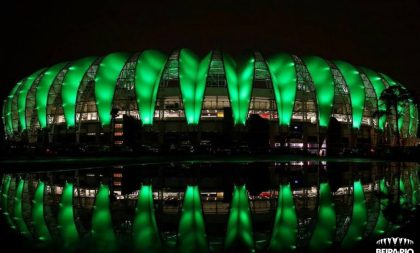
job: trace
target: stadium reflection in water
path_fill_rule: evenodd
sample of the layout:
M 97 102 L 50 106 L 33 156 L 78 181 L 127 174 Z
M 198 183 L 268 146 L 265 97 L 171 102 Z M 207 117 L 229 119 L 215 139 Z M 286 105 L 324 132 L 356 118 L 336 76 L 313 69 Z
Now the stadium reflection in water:
M 13 230 L 41 246 L 50 249 L 71 251 L 130 252 L 274 252 L 307 251 L 322 252 L 329 249 L 349 249 L 357 244 L 389 233 L 410 222 L 419 201 L 418 163 L 386 163 L 378 162 L 362 163 L 305 161 L 281 163 L 178 163 L 129 166 L 118 166 L 96 169 L 81 169 L 56 172 L 11 173 L 2 175 L 1 198 L 1 207 L 4 218 Z

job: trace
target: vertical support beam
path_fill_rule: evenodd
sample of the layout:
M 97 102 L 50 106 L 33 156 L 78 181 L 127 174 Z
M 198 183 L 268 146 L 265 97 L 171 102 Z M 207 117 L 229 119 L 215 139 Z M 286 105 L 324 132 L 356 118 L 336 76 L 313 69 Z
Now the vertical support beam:
M 111 120 L 111 116 L 112 104 L 117 80 L 125 64 L 129 58 L 129 54 L 125 53 L 117 52 L 119 53 L 113 53 L 105 56 L 99 65 L 95 80 L 95 95 L 96 103 L 98 111 L 98 115 L 102 126 L 106 126 L 110 124 Z
M 228 89 L 229 97 L 235 126 L 236 125 L 245 125 L 248 115 L 253 85 L 253 81 L 255 69 L 255 60 L 253 55 L 248 56 L 242 61 L 236 61 L 226 53 L 223 53 L 223 60 Z
M 76 118 L 76 106 L 78 90 L 82 80 L 85 74 L 93 63 L 97 57 L 88 57 L 76 61 L 72 63 L 67 72 L 63 80 L 61 93 L 65 120 L 66 120 L 67 127 L 74 127 Z
M 212 56 L 212 52 L 208 53 L 201 61 L 192 51 L 183 48 L 180 52 L 179 61 L 179 72 L 180 86 L 186 119 L 188 124 L 197 125 L 200 121 L 202 105 L 206 84 L 208 72 Z
M 43 76 L 39 83 L 37 88 L 35 98 L 36 96 L 36 108 L 38 121 L 42 129 L 47 126 L 47 111 L 48 95 L 51 87 L 53 83 L 60 71 L 69 63 L 65 62 L 64 63 L 60 63 L 53 66 L 44 72 Z
M 9 193 L 11 181 L 12 180 L 10 175 L 6 175 L 2 186 L 1 199 L 1 206 L 2 212 L 9 226 L 13 229 L 15 229 L 16 228 L 8 210 L 9 210 L 9 205 L 8 207 L 9 199 Z
M 295 64 L 291 55 L 287 54 L 278 54 L 268 59 L 267 63 L 273 85 L 274 94 L 277 107 L 279 124 L 281 126 L 289 126 L 291 121 L 296 95 L 297 85 L 297 79 L 296 74 Z
M 136 64 L 135 87 L 138 108 L 141 121 L 143 125 L 152 125 L 155 111 L 156 99 L 159 86 L 164 68 L 168 57 L 158 51 L 152 50 L 147 50 L 142 53 L 138 59 Z

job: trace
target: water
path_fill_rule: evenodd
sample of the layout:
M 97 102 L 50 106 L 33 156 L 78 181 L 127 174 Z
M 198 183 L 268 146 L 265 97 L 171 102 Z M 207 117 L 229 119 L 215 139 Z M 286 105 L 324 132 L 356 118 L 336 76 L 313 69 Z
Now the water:
M 25 239 L 39 249 L 52 251 L 139 252 L 273 252 L 307 251 L 322 252 L 332 249 L 349 250 L 363 243 L 372 242 L 394 232 L 410 223 L 415 216 L 415 211 L 420 198 L 418 168 L 418 163 L 306 161 L 284 162 L 225 162 L 214 163 L 199 162 L 157 163 L 125 166 L 121 165 L 99 168 L 85 168 L 57 171 L 52 170 L 27 173 L 28 169 L 2 175 L 1 198 L 0 205 L 4 219 L 14 233 L 22 234 Z

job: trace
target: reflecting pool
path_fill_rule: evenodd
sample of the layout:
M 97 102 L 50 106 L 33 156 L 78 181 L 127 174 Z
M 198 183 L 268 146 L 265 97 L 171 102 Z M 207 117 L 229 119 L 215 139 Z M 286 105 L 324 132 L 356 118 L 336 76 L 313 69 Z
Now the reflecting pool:
M 349 250 L 363 242 L 372 241 L 392 233 L 410 222 L 415 216 L 415 211 L 420 199 L 419 186 L 419 164 L 406 162 L 361 162 L 291 161 L 287 162 L 258 162 L 252 163 L 230 162 L 198 162 L 152 163 L 126 166 L 122 165 L 97 168 L 88 168 L 27 172 L 30 168 L 2 174 L 0 204 L 3 218 L 10 229 L 41 249 L 71 252 L 280 252 L 323 252 L 336 249 Z

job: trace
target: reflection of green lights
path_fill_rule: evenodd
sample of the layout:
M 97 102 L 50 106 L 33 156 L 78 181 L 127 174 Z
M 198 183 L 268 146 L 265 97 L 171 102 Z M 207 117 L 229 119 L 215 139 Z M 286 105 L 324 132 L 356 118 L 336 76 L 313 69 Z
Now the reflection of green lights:
M 332 77 L 331 71 L 327 63 L 322 58 L 314 56 L 304 57 L 303 59 L 305 63 L 313 81 L 315 87 L 318 105 L 319 123 L 320 127 L 328 127 L 329 122 L 333 106 L 334 96 L 334 83 Z
M 85 74 L 93 63 L 96 57 L 88 57 L 76 61 L 72 63 L 67 72 L 62 83 L 62 89 L 61 94 L 62 98 L 62 102 L 66 123 L 68 127 L 74 127 L 75 125 L 76 105 L 79 88 Z
M 30 236 L 30 233 L 26 224 L 23 218 L 22 198 L 25 181 L 22 179 L 20 179 L 18 185 L 16 189 L 14 205 L 14 216 L 13 218 L 16 225 L 17 230 L 22 234 L 26 236 Z
M 296 72 L 293 59 L 289 54 L 278 54 L 267 61 L 268 66 L 272 80 L 275 97 L 277 106 L 279 123 L 281 125 L 289 125 L 291 120 L 292 116 L 296 93 L 296 85 L 297 81 L 296 76 Z
M 297 238 L 298 224 L 293 197 L 293 193 L 289 184 L 280 186 L 278 203 L 274 226 L 269 248 L 270 248 L 270 252 L 285 252 L 293 250 L 296 248 Z
M 334 208 L 334 205 L 332 201 L 330 187 L 328 183 L 320 183 L 319 198 L 318 216 L 315 228 L 309 243 L 309 248 L 313 251 L 322 252 L 329 248 L 332 245 L 335 234 L 336 226 L 336 216 Z
M 103 126 L 110 124 L 111 120 L 111 112 L 115 89 L 118 77 L 127 60 L 129 55 L 125 53 L 113 53 L 104 57 L 99 65 L 96 76 L 95 81 L 95 95 L 98 114 L 100 121 Z
M 58 226 L 59 230 L 63 243 L 63 247 L 72 247 L 76 246 L 79 241 L 79 235 L 75 223 L 73 205 L 73 184 L 67 182 L 63 190 L 60 202 L 58 214 Z
M 38 239 L 42 241 L 49 241 L 52 239 L 45 221 L 44 214 L 44 191 L 45 187 L 43 182 L 41 181 L 40 181 L 35 192 L 34 197 L 32 211 L 32 218 L 34 226 L 35 231 Z
M 200 119 L 202 103 L 204 96 L 205 89 L 207 77 L 208 72 L 212 56 L 211 52 L 209 53 L 200 61 L 198 57 L 191 51 L 187 49 L 181 49 L 179 59 L 180 85 L 186 118 L 188 124 L 198 124 Z
M 249 207 L 248 194 L 245 185 L 239 186 L 234 185 L 233 195 L 230 212 L 228 220 L 226 236 L 225 241 L 225 249 L 228 251 L 237 248 L 246 249 L 249 251 L 254 251 L 254 241 L 253 236 L 252 221 Z
M 205 225 L 201 205 L 201 201 L 198 186 L 187 186 L 184 198 L 183 207 L 182 213 L 179 225 L 178 242 L 178 248 L 179 252 L 187 253 L 188 252 L 192 253 L 197 252 L 209 252 L 205 228 Z
M 160 82 L 162 74 L 166 61 L 166 56 L 161 53 L 157 51 L 152 50 L 148 50 L 143 52 L 137 60 L 135 82 L 136 93 L 139 110 L 140 117 L 143 125 L 149 125 L 153 124 L 153 120 L 158 89 Z
M 93 210 L 92 223 L 92 228 L 91 233 L 93 242 L 95 246 L 95 250 L 99 252 L 110 252 L 115 251 L 117 247 L 117 243 L 116 236 L 113 230 L 110 207 L 109 192 L 109 186 L 101 184 L 98 190 L 95 201 L 95 205 Z
M 375 92 L 378 102 L 378 110 L 385 110 L 385 104 L 381 103 L 379 99 L 381 95 L 381 94 L 385 88 L 385 86 L 381 79 L 376 72 L 366 68 L 361 68 L 369 80 L 371 82 Z M 379 120 L 379 129 L 383 131 L 385 124 L 386 120 L 386 116 L 384 114 Z
M 21 131 L 26 129 L 26 107 L 27 95 L 28 93 L 38 76 L 45 70 L 43 69 L 37 71 L 28 77 L 27 77 L 20 90 L 19 89 L 18 104 L 18 110 L 19 120 L 21 128 Z
M 223 54 L 223 60 L 229 95 L 232 112 L 235 125 L 245 125 L 247 119 L 250 101 L 251 99 L 252 87 L 254 75 L 254 60 L 253 56 L 248 56 L 245 61 L 237 62 L 227 54 Z
M 2 212 L 6 220 L 10 227 L 14 229 L 15 227 L 13 221 L 10 216 L 9 211 L 8 213 L 9 208 L 8 204 L 9 200 L 9 193 L 11 181 L 11 176 L 7 175 L 4 180 L 2 187 L 1 198 L 1 204 Z
M 47 125 L 47 108 L 49 93 L 51 87 L 54 81 L 61 70 L 65 67 L 67 63 L 59 63 L 49 68 L 44 74 L 39 83 L 37 87 L 36 94 L 36 107 L 38 118 L 39 123 L 41 128 L 45 128 Z
M 379 182 L 379 189 L 380 193 L 384 196 L 379 201 L 380 208 L 378 217 L 373 231 L 373 235 L 376 237 L 382 234 L 386 231 L 390 224 L 386 218 L 385 217 L 383 211 L 387 208 L 389 201 L 387 197 L 387 196 L 389 192 L 385 179 L 381 179 Z
M 137 204 L 135 217 L 133 225 L 133 234 L 134 244 L 136 251 L 141 252 L 148 253 L 161 252 L 162 246 L 154 213 L 153 202 L 153 196 L 152 187 L 149 185 L 143 185 L 139 191 Z
M 353 187 L 353 206 L 351 222 L 350 226 L 348 229 L 347 233 L 344 238 L 342 243 L 343 247 L 348 248 L 353 246 L 362 239 L 367 223 L 367 214 L 366 203 L 362 185 L 360 181 L 355 181 Z
M 361 124 L 363 115 L 365 99 L 365 94 L 364 85 L 360 75 L 356 68 L 350 64 L 346 62 L 342 61 L 334 61 L 335 64 L 342 74 L 348 87 L 351 100 L 352 110 L 352 118 L 353 128 L 359 129 Z

